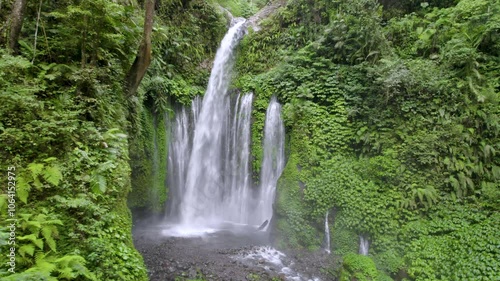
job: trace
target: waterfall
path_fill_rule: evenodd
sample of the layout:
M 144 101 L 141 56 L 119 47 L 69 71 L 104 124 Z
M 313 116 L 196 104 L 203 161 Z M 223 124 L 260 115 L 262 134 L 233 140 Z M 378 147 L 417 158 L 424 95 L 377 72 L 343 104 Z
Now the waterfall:
M 328 222 L 328 217 L 329 213 L 327 209 L 325 216 L 325 236 L 326 246 L 325 251 L 329 254 L 331 253 L 330 238 L 330 232 Z
M 359 248 L 359 254 L 364 255 L 368 255 L 369 247 L 369 240 L 364 238 L 361 234 L 359 237 L 360 241 Z
M 251 124 L 251 115 L 253 94 L 251 93 L 241 97 L 238 95 L 236 99 L 235 112 L 233 115 L 233 120 L 228 124 L 229 128 L 228 134 L 230 143 L 227 146 L 226 165 L 225 170 L 226 186 L 225 190 L 229 191 L 222 202 L 225 206 L 227 213 L 223 214 L 225 219 L 232 222 L 243 223 L 249 223 L 250 218 L 251 190 L 252 184 L 251 180 L 250 165 Z
M 285 133 L 284 126 L 281 116 L 281 107 L 276 98 L 273 96 L 267 109 L 264 131 L 263 154 L 263 162 L 262 162 L 260 179 L 261 183 L 260 188 L 260 193 L 258 199 L 259 203 L 257 220 L 261 222 L 271 219 L 273 212 L 272 207 L 275 195 L 276 185 L 279 178 L 285 165 L 284 144 Z
M 245 31 L 244 20 L 235 23 L 224 37 L 217 52 L 206 92 L 203 97 L 197 97 L 192 101 L 191 108 L 181 107 L 176 109 L 176 117 L 172 126 L 168 169 L 169 199 L 167 213 L 172 222 L 180 223 L 169 232 L 175 235 L 190 235 L 215 229 L 226 223 L 237 224 L 258 225 L 271 219 L 277 181 L 285 165 L 284 148 L 284 126 L 281 117 L 281 107 L 275 96 L 271 99 L 266 115 L 264 128 L 263 157 L 259 188 L 253 186 L 251 166 L 251 124 L 253 93 L 243 94 L 228 92 L 234 60 L 234 51 Z
M 169 146 L 168 162 L 167 175 L 168 185 L 170 188 L 169 201 L 167 213 L 170 217 L 176 217 L 180 212 L 180 203 L 182 198 L 182 194 L 185 187 L 189 157 L 190 156 L 192 139 L 191 132 L 191 128 L 196 117 L 198 114 L 199 105 L 198 98 L 193 101 L 191 116 L 185 107 L 175 110 L 175 119 L 172 126 L 171 139 Z
M 195 121 L 191 152 L 187 168 L 186 181 L 181 196 L 179 212 L 182 224 L 196 226 L 219 223 L 226 220 L 245 224 L 243 209 L 247 206 L 242 200 L 247 187 L 237 187 L 232 184 L 246 184 L 245 173 L 250 173 L 248 163 L 242 163 L 249 148 L 243 147 L 247 128 L 249 136 L 250 125 L 246 126 L 240 119 L 245 119 L 246 114 L 250 109 L 252 97 L 238 97 L 235 103 L 240 104 L 233 114 L 236 121 L 231 122 L 231 100 L 228 91 L 234 60 L 234 51 L 245 31 L 244 20 L 235 23 L 229 30 L 222 41 L 215 58 L 207 90 L 201 104 L 201 109 L 198 114 L 192 114 Z M 232 154 L 229 150 L 238 151 L 238 155 L 231 159 Z M 228 161 L 237 166 L 229 170 Z M 198 108 L 197 104 L 193 104 L 192 108 Z M 237 128 L 228 128 L 233 126 L 235 124 Z M 232 149 L 226 149 L 233 144 Z

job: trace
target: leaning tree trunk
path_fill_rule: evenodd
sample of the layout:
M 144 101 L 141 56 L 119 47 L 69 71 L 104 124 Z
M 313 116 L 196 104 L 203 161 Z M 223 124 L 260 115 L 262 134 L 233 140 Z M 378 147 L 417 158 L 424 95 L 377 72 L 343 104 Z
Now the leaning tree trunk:
M 27 0 L 16 0 L 13 4 L 10 19 L 10 31 L 8 43 L 9 48 L 12 52 L 16 52 L 18 45 L 18 41 L 22 28 L 24 16 L 24 12 L 26 7 Z
M 131 96 L 135 93 L 149 66 L 151 61 L 151 52 L 152 48 L 151 39 L 153 24 L 155 0 L 146 0 L 144 5 L 146 11 L 145 15 L 144 30 L 143 37 L 134 62 L 129 71 L 126 77 L 125 86 L 125 90 L 127 95 Z

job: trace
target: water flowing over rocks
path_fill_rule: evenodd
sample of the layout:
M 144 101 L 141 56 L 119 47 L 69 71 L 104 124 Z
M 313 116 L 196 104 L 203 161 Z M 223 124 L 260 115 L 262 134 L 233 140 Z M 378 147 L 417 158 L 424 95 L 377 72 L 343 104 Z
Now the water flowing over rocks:
M 262 281 L 271 279 L 289 281 L 309 281 L 332 280 L 321 271 L 332 264 L 334 258 L 320 250 L 314 253 L 304 251 L 288 252 L 281 252 L 269 246 L 268 237 L 265 232 L 248 227 L 229 225 L 224 229 L 196 237 L 174 237 L 161 234 L 167 226 L 144 221 L 135 223 L 133 234 L 135 246 L 142 255 L 149 272 L 150 281 L 168 281 L 173 280 L 177 277 L 196 278 L 199 274 L 211 281 L 243 281 L 252 280 L 258 276 Z

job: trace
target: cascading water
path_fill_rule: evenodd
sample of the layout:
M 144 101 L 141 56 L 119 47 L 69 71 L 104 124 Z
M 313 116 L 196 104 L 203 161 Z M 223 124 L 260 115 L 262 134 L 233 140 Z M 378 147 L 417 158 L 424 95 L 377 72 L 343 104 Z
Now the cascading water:
M 369 247 L 369 240 L 364 238 L 361 234 L 359 237 L 360 242 L 359 247 L 359 254 L 364 255 L 368 255 Z
M 169 126 L 171 133 L 168 158 L 168 174 L 169 198 L 167 213 L 169 222 L 166 227 L 162 226 L 162 233 L 166 236 L 198 237 L 203 235 L 208 247 L 201 249 L 206 252 L 213 251 L 214 245 L 209 241 L 226 246 L 236 243 L 240 247 L 246 245 L 257 245 L 251 253 L 242 252 L 233 258 L 252 267 L 262 267 L 267 271 L 278 271 L 287 280 L 321 280 L 308 273 L 304 275 L 296 270 L 294 262 L 275 249 L 266 245 L 269 241 L 269 233 L 257 231 L 267 227 L 269 223 L 257 228 L 262 222 L 271 221 L 277 182 L 285 166 L 285 156 L 284 151 L 285 133 L 283 121 L 281 117 L 281 106 L 273 96 L 267 109 L 264 128 L 263 153 L 259 186 L 253 186 L 251 166 L 251 125 L 253 93 L 241 94 L 228 92 L 234 58 L 234 49 L 245 32 L 244 21 L 238 21 L 226 34 L 217 53 L 206 93 L 203 98 L 197 96 L 192 102 L 191 107 L 178 107 L 175 111 L 175 118 Z M 195 257 L 201 244 L 197 241 L 186 248 L 195 247 Z M 325 219 L 325 231 L 328 238 L 328 212 Z M 192 265 L 192 257 L 188 261 Z
M 262 222 L 266 220 L 270 220 L 273 214 L 272 205 L 274 201 L 276 185 L 285 165 L 284 141 L 285 135 L 284 125 L 281 116 L 281 107 L 276 98 L 273 96 L 267 109 L 264 132 L 264 140 L 263 144 L 264 152 L 260 178 L 261 182 L 259 195 L 258 199 L 259 205 L 257 209 L 259 213 L 256 217 L 258 222 Z
M 325 238 L 326 244 L 325 251 L 329 254 L 331 253 L 330 238 L 330 231 L 328 223 L 328 217 L 329 213 L 327 209 L 325 216 Z
M 168 186 L 171 187 L 169 196 L 171 199 L 168 205 L 168 209 L 167 214 L 171 217 L 178 216 L 182 194 L 182 190 L 184 189 L 188 166 L 188 163 L 191 150 L 191 140 L 190 129 L 193 124 L 193 120 L 197 114 L 196 100 L 193 100 L 193 111 L 191 117 L 185 107 L 176 110 L 175 121 L 172 130 L 172 136 L 169 147 L 167 176 L 168 180 Z
M 251 122 L 251 114 L 253 93 L 244 95 L 237 95 L 227 108 L 224 130 L 222 141 L 225 148 L 222 153 L 220 161 L 224 164 L 220 185 L 222 197 L 215 199 L 213 203 L 225 208 L 225 212 L 219 219 L 239 223 L 246 223 L 250 215 L 250 208 L 252 204 L 250 162 Z M 168 168 L 170 193 L 170 200 L 168 206 L 168 214 L 170 218 L 179 218 L 183 212 L 180 206 L 186 195 L 186 187 L 189 165 L 188 161 L 192 152 L 194 127 L 200 114 L 202 98 L 196 97 L 193 101 L 191 107 L 191 115 L 185 107 L 176 110 L 176 116 L 175 123 L 172 128 L 172 140 L 170 144 L 169 164 Z
M 253 95 L 251 93 L 240 97 L 239 94 L 236 100 L 235 112 L 233 119 L 228 124 L 228 139 L 230 142 L 226 151 L 225 184 L 226 182 L 225 190 L 230 192 L 225 194 L 222 204 L 225 206 L 227 213 L 223 214 L 223 217 L 230 222 L 245 223 L 249 223 L 251 202 L 251 185 L 252 187 L 250 168 L 250 154 L 251 132 L 251 114 Z
M 244 19 L 232 26 L 225 36 L 217 53 L 206 93 L 203 98 L 197 97 L 192 101 L 191 110 L 183 107 L 176 110 L 175 123 L 172 127 L 172 138 L 169 155 L 168 176 L 170 191 L 167 213 L 170 221 L 179 224 L 168 231 L 169 235 L 195 235 L 217 229 L 226 223 L 252 225 L 258 225 L 271 219 L 273 212 L 272 205 L 274 201 L 276 184 L 285 164 L 284 149 L 284 141 L 285 135 L 283 122 L 280 115 L 281 107 L 276 98 L 272 98 L 266 113 L 263 147 L 263 160 L 261 168 L 260 187 L 253 187 L 251 168 L 251 120 L 253 93 L 231 95 L 228 91 L 234 59 L 234 50 L 245 31 Z
M 227 215 L 237 211 L 228 209 L 229 206 L 221 203 L 226 198 L 231 197 L 224 188 L 225 173 L 224 160 L 226 140 L 226 130 L 225 125 L 229 117 L 228 115 L 230 103 L 228 92 L 232 68 L 234 61 L 234 50 L 240 40 L 243 36 L 245 31 L 243 19 L 231 27 L 225 36 L 216 55 L 207 90 L 203 99 L 201 110 L 197 119 L 193 139 L 193 145 L 188 167 L 186 184 L 180 207 L 181 222 L 185 225 L 203 225 L 220 223 Z

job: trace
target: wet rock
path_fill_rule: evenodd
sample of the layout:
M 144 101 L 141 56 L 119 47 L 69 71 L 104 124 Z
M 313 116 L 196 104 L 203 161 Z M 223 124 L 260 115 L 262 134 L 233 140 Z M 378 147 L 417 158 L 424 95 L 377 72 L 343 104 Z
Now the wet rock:
M 148 269 L 150 281 L 174 281 L 177 276 L 193 279 L 197 277 L 198 273 L 203 274 L 207 281 L 246 281 L 249 274 L 256 274 L 263 281 L 270 280 L 274 277 L 280 280 L 286 281 L 286 275 L 281 272 L 281 267 L 271 263 L 266 259 L 258 257 L 262 251 L 262 247 L 268 243 L 268 239 L 259 237 L 254 233 L 249 234 L 241 233 L 235 234 L 227 232 L 221 233 L 220 236 L 214 235 L 208 236 L 202 239 L 198 238 L 184 238 L 164 237 L 159 234 L 161 228 L 152 226 L 148 228 L 144 226 L 134 230 L 134 245 L 144 257 L 144 261 Z M 328 256 L 321 253 L 308 255 L 301 252 L 291 252 L 281 259 L 284 265 L 289 267 L 303 276 L 320 277 L 323 281 L 332 279 L 321 275 L 321 267 L 333 264 L 327 260 Z M 255 258 L 245 259 L 249 255 L 256 255 Z M 293 257 L 300 257 L 302 261 L 298 262 Z M 273 253 L 277 255 L 278 251 Z
M 197 273 L 196 269 L 192 268 L 190 268 L 188 272 L 188 277 L 191 279 L 193 279 L 197 277 Z

